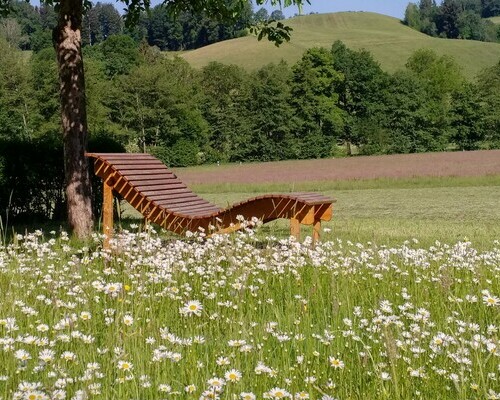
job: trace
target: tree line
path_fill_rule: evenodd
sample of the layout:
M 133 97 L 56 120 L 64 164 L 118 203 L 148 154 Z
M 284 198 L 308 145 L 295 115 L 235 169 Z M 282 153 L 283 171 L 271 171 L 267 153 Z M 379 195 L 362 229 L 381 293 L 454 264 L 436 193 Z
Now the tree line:
M 125 34 L 131 36 L 138 44 L 142 41 L 161 50 L 176 51 L 194 49 L 224 40 L 245 36 L 247 32 L 247 25 L 273 20 L 280 20 L 286 18 L 281 10 L 275 10 L 270 15 L 265 8 L 261 8 L 254 12 L 251 1 L 246 1 L 237 21 L 230 24 L 219 21 L 205 13 L 196 13 L 188 11 L 183 11 L 174 16 L 165 7 L 158 5 L 145 12 L 140 13 L 137 23 L 132 28 L 126 28 L 123 18 L 113 4 L 98 2 L 89 9 L 84 16 L 82 23 L 82 46 L 92 46 L 103 42 L 112 35 Z M 52 30 L 57 21 L 57 15 L 53 6 L 43 3 L 35 7 L 26 1 L 14 1 L 12 5 L 12 11 L 9 15 L 4 17 L 0 16 L 0 33 L 10 44 L 23 50 L 29 50 L 38 51 L 51 45 L 52 41 Z
M 406 9 L 404 22 L 409 26 L 419 31 L 432 36 L 453 39 L 467 39 L 483 41 L 496 42 L 500 42 L 500 25 L 495 24 L 486 18 L 500 16 L 500 0 L 443 0 L 438 6 L 435 0 L 421 0 L 417 3 L 409 3 Z
M 112 35 L 121 34 L 128 34 L 138 42 L 144 41 L 151 46 L 156 46 L 161 50 L 177 51 L 199 48 L 213 43 L 246 35 L 248 25 L 261 23 L 271 20 L 281 20 L 286 18 L 280 9 L 269 13 L 264 7 L 253 12 L 251 0 L 248 0 L 239 14 L 238 20 L 231 24 L 220 22 L 205 13 L 196 13 L 184 11 L 175 16 L 169 13 L 165 7 L 158 5 L 145 12 L 140 13 L 137 23 L 132 29 L 125 28 L 123 18 L 112 4 L 98 2 L 87 11 L 82 22 L 82 45 L 91 46 L 102 42 Z M 443 0 L 439 6 L 435 0 L 421 0 L 417 3 L 409 3 L 405 12 L 404 24 L 429 35 L 437 37 L 467 39 L 496 42 L 500 40 L 500 25 L 496 25 L 486 18 L 500 16 L 500 0 Z M 53 6 L 43 3 L 36 7 L 25 1 L 13 1 L 12 6 L 13 12 L 7 17 L 0 17 L 0 34 L 12 44 L 24 50 L 38 51 L 52 44 L 52 29 L 58 18 Z
M 265 161 L 343 156 L 353 154 L 383 154 L 500 148 L 500 63 L 484 71 L 472 82 L 465 80 L 455 60 L 426 49 L 417 50 L 408 60 L 405 69 L 392 74 L 385 73 L 367 50 L 351 50 L 341 42 L 335 42 L 331 49 L 315 48 L 307 50 L 296 64 L 269 64 L 251 73 L 240 67 L 213 62 L 200 70 L 193 69 L 184 59 L 167 57 L 156 48 L 145 44 L 139 45 L 128 35 L 112 35 L 103 42 L 84 48 L 90 151 L 111 151 L 150 152 L 172 167 L 218 162 Z M 55 206 L 63 204 L 60 122 L 57 71 L 54 50 L 48 47 L 30 56 L 0 39 L 0 188 L 1 209 L 6 209 L 9 202 L 13 214 L 34 213 L 57 218 L 63 211 Z M 47 155 L 45 168 L 36 163 L 40 151 Z

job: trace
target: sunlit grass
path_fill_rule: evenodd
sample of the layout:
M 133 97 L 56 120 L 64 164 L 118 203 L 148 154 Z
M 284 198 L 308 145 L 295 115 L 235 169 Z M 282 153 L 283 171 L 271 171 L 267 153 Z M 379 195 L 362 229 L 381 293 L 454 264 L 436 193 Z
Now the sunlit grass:
M 429 189 L 434 188 L 455 187 L 459 188 L 466 187 L 500 186 L 500 175 L 486 175 L 488 176 L 470 177 L 424 177 L 402 178 L 389 178 L 346 180 L 335 180 L 311 181 L 288 183 L 260 183 L 256 184 L 248 183 L 242 183 L 196 184 L 190 185 L 191 189 L 198 193 L 219 193 L 223 194 L 232 193 L 252 193 L 275 192 L 314 191 L 353 190 L 378 189 L 407 189 L 422 188 Z M 209 171 L 215 168 L 211 166 L 201 167 L 193 167 L 192 170 Z
M 486 18 L 491 21 L 495 24 L 500 24 L 500 16 L 496 16 L 494 17 Z

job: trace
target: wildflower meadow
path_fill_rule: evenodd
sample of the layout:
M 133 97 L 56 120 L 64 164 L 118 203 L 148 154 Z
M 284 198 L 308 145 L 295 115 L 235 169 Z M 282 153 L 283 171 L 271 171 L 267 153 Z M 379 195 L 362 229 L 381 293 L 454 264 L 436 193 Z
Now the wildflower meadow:
M 202 231 L 182 240 L 167 239 L 150 228 L 145 231 L 125 231 L 114 238 L 110 251 L 101 249 L 102 237 L 96 234 L 88 245 L 73 244 L 66 233 L 44 232 L 20 235 L 0 248 L 0 399 L 197 399 L 500 399 L 500 242 L 493 242 L 488 250 L 476 250 L 470 242 L 439 243 L 423 248 L 416 239 L 396 246 L 354 243 L 340 239 L 312 244 L 309 237 L 303 241 L 259 235 L 250 229 L 231 235 L 207 236 Z

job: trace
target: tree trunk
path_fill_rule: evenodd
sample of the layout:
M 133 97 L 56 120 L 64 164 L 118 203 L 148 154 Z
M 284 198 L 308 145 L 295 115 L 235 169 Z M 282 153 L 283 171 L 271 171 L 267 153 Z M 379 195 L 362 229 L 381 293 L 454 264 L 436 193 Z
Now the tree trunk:
M 58 26 L 54 29 L 54 34 L 60 81 L 60 93 L 64 149 L 65 179 L 69 228 L 79 238 L 88 237 L 92 231 L 93 225 L 91 202 L 91 186 L 88 168 L 88 161 L 85 155 L 87 144 L 87 129 L 86 106 L 83 61 L 81 50 L 81 30 L 83 7 L 82 0 L 61 0 L 58 21 Z

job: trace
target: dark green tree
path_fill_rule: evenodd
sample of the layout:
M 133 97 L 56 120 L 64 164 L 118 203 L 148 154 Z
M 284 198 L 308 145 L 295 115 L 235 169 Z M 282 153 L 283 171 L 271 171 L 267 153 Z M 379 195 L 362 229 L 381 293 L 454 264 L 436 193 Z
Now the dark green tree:
M 439 34 L 445 37 L 454 39 L 459 37 L 460 32 L 459 29 L 459 20 L 463 10 L 459 1 L 460 0 L 443 0 L 437 18 L 437 29 Z
M 114 35 L 106 39 L 103 43 L 99 45 L 98 50 L 102 56 L 102 60 L 104 64 L 105 73 L 107 77 L 111 78 L 117 75 L 121 75 L 129 73 L 131 69 L 139 64 L 140 57 L 138 47 L 137 45 L 131 37 L 127 35 Z
M 439 10 L 436 4 L 435 0 L 420 0 L 419 6 L 420 16 L 420 28 L 421 32 L 425 33 L 432 36 L 436 36 L 437 34 L 436 20 L 438 15 Z
M 251 141 L 252 128 L 249 122 L 249 114 L 245 106 L 250 94 L 250 78 L 248 74 L 243 68 L 233 65 L 226 65 L 215 62 L 211 62 L 201 70 L 201 82 L 205 98 L 201 106 L 204 116 L 210 127 L 209 135 L 212 152 L 207 158 L 213 162 L 239 161 L 244 160 L 248 147 L 254 145 Z
M 484 126 L 486 147 L 493 148 L 500 148 L 500 61 L 495 65 L 486 69 L 480 73 L 477 79 L 478 86 L 480 97 L 483 103 L 483 109 L 482 107 Z
M 184 43 L 184 32 L 182 22 L 183 19 L 181 15 L 174 19 L 168 12 L 166 8 L 159 5 L 152 9 L 144 22 L 147 28 L 147 39 L 149 44 L 153 46 L 157 46 L 162 50 L 180 50 L 185 48 Z
M 28 63 L 26 57 L 19 49 L 11 47 L 4 38 L 0 38 L 0 139 L 13 139 L 32 138 L 34 129 L 33 123 L 36 118 L 31 87 L 31 77 Z
M 451 141 L 457 146 L 459 150 L 474 150 L 479 149 L 481 143 L 485 137 L 484 133 L 483 114 L 483 103 L 481 99 L 480 94 L 476 86 L 470 83 L 466 83 L 461 90 L 458 90 L 453 93 L 451 110 L 451 124 L 452 130 Z
M 365 50 L 354 51 L 346 47 L 344 43 L 337 41 L 332 45 L 333 65 L 334 69 L 343 75 L 343 79 L 336 82 L 335 90 L 338 95 L 338 107 L 342 110 L 343 128 L 340 138 L 346 145 L 347 155 L 352 155 L 351 145 L 362 145 L 364 137 L 364 132 L 358 128 L 363 125 L 362 120 L 368 119 L 382 100 L 382 93 L 385 88 L 387 79 L 385 74 L 369 52 Z
M 410 27 L 421 32 L 422 26 L 420 11 L 419 7 L 414 3 L 410 2 L 407 6 L 405 10 L 405 12 L 404 23 Z
M 459 66 L 452 57 L 445 55 L 440 56 L 432 50 L 428 49 L 420 49 L 413 53 L 406 63 L 406 67 L 414 73 L 420 81 L 419 85 L 425 93 L 425 118 L 427 122 L 429 138 L 429 150 L 443 150 L 446 146 L 450 133 L 450 111 L 452 94 L 456 91 L 461 89 L 465 81 Z
M 254 13 L 254 21 L 259 22 L 263 22 L 269 20 L 270 18 L 269 14 L 266 8 L 262 7 Z
M 89 135 L 90 139 L 106 137 L 114 141 L 119 141 L 122 139 L 123 131 L 122 127 L 118 124 L 111 120 L 111 111 L 108 104 L 113 103 L 110 99 L 111 96 L 120 96 L 115 89 L 115 79 L 111 80 L 107 77 L 105 63 L 99 58 L 95 58 L 90 56 L 86 58 L 85 66 L 86 84 L 86 94 L 88 114 L 88 121 Z M 126 139 L 122 141 L 126 144 Z
M 379 138 L 380 142 L 375 144 L 372 138 L 371 146 L 377 145 L 381 153 L 412 153 L 436 150 L 440 148 L 439 141 L 439 137 L 434 137 L 436 132 L 429 129 L 432 125 L 431 119 L 426 108 L 426 91 L 421 81 L 417 75 L 408 71 L 401 71 L 395 73 L 391 78 L 391 82 L 387 89 L 384 101 L 384 123 L 385 127 L 389 133 L 388 137 L 383 135 Z
M 246 158 L 262 161 L 267 161 L 297 158 L 300 153 L 299 143 L 295 134 L 298 124 L 292 106 L 290 86 L 291 80 L 291 68 L 284 62 L 277 64 L 270 64 L 262 68 L 253 75 L 250 95 L 247 107 L 251 115 L 252 127 L 251 141 L 248 145 L 251 152 Z
M 486 25 L 478 12 L 470 11 L 468 10 L 461 13 L 459 17 L 457 22 L 459 33 L 459 38 L 472 40 L 476 40 L 485 41 L 487 36 Z
M 481 15 L 482 7 L 481 0 L 460 0 L 460 4 L 463 11 L 469 11 L 479 15 Z
M 113 5 L 98 2 L 84 15 L 82 26 L 82 42 L 86 45 L 94 45 L 102 42 L 111 36 L 122 33 L 123 27 L 123 21 L 120 15 Z
M 173 60 L 165 59 L 153 64 L 144 64 L 131 71 L 129 75 L 123 76 L 119 79 L 116 89 L 121 94 L 115 103 L 109 105 L 114 122 L 118 123 L 129 132 L 128 147 L 137 151 L 144 151 L 148 150 L 156 154 L 169 165 L 178 166 L 192 165 L 198 163 L 207 143 L 208 127 L 198 106 L 201 102 L 202 92 L 197 80 L 196 73 L 184 60 L 177 58 Z
M 282 20 L 286 19 L 286 18 L 282 10 L 273 10 L 270 16 L 271 19 L 278 21 L 278 20 Z
M 145 28 L 147 32 L 147 39 L 149 44 L 156 46 L 163 50 L 181 50 L 198 48 L 216 42 L 244 35 L 246 33 L 245 29 L 251 20 L 252 16 L 251 2 L 247 1 L 242 8 L 238 19 L 230 24 L 220 22 L 205 12 L 195 13 L 188 11 L 184 11 L 174 16 L 169 10 L 161 5 L 154 7 L 149 14 L 144 14 L 140 22 Z
M 33 56 L 31 64 L 31 71 L 34 93 L 33 97 L 39 116 L 37 123 L 37 131 L 39 136 L 44 137 L 59 138 L 60 124 L 59 83 L 57 77 L 57 66 L 55 58 L 55 52 L 53 48 L 47 48 L 40 51 Z
M 500 0 L 481 0 L 481 9 L 482 17 L 485 18 L 496 16 L 500 15 Z
M 342 112 L 338 106 L 339 97 L 335 90 L 337 85 L 344 77 L 334 69 L 332 52 L 322 48 L 313 48 L 306 51 L 301 59 L 293 66 L 292 91 L 293 104 L 301 123 L 297 131 L 301 147 L 299 157 L 304 158 L 317 158 L 330 156 L 340 135 L 342 123 Z

